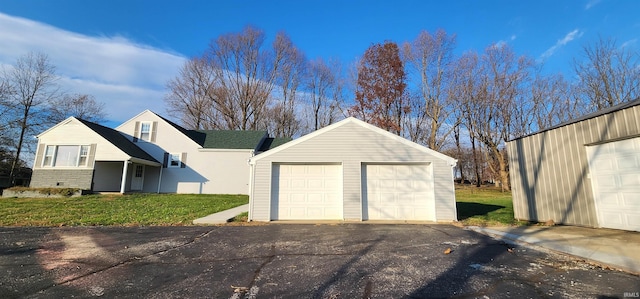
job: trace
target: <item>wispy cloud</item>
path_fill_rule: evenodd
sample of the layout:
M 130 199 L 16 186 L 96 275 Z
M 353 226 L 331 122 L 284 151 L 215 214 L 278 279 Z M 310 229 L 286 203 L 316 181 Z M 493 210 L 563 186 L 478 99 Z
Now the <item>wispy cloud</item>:
M 45 24 L 0 13 L 0 28 L 11 28 L 11 30 L 0 30 L 0 40 L 2 44 L 0 51 L 0 64 L 13 64 L 17 58 L 31 51 L 41 52 L 48 55 L 51 63 L 56 66 L 58 74 L 61 78 L 60 83 L 65 91 L 76 93 L 86 93 L 94 95 L 96 99 L 105 103 L 110 120 L 123 121 L 148 108 L 164 114 L 163 97 L 167 80 L 176 75 L 179 68 L 185 61 L 184 57 L 173 53 L 139 44 L 119 36 L 112 37 L 88 36 L 67 31 Z
M 511 35 L 508 40 L 500 40 L 497 42 L 495 44 L 496 47 L 502 47 L 506 45 L 510 42 L 515 40 L 518 37 L 515 35 Z
M 585 10 L 587 10 L 591 8 L 601 2 L 601 0 L 589 0 L 585 6 Z
M 561 39 L 556 42 L 553 46 L 548 49 L 540 56 L 539 60 L 544 60 L 553 55 L 559 48 L 564 46 L 570 42 L 576 39 L 581 37 L 584 33 L 585 32 L 582 32 L 577 29 L 574 30 L 568 33 Z
M 631 46 L 632 46 L 637 43 L 638 39 L 636 38 L 637 39 L 632 39 L 624 42 L 620 47 L 621 48 L 625 48 Z

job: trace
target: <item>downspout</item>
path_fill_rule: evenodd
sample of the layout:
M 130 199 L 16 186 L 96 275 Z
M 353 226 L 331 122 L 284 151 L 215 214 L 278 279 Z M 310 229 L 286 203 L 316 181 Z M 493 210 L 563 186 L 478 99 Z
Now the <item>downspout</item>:
M 126 177 L 126 175 L 128 171 L 128 164 L 131 162 L 127 161 L 124 161 L 122 177 L 121 182 L 120 193 L 123 194 L 125 193 Z
M 251 158 L 247 161 L 250 167 L 249 188 L 249 205 L 250 203 L 248 214 L 248 222 L 252 221 L 253 202 L 254 184 L 254 165 L 251 160 Z M 251 153 L 251 157 L 255 156 L 255 152 L 253 150 Z

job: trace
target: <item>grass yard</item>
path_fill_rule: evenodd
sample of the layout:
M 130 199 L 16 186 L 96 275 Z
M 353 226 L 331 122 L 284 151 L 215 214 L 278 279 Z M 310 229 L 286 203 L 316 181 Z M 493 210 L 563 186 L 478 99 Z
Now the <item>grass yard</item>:
M 82 226 L 105 225 L 136 226 L 152 225 L 169 226 L 191 225 L 192 220 L 217 212 L 248 203 L 248 195 L 202 195 L 180 194 L 131 194 L 129 195 L 92 195 L 70 198 L 0 198 L 0 226 Z
M 499 188 L 482 186 L 481 189 L 471 185 L 456 185 L 456 195 L 458 219 L 463 225 L 484 226 L 523 225 L 529 223 L 525 221 L 518 221 L 514 219 L 513 205 L 511 192 L 501 192 Z

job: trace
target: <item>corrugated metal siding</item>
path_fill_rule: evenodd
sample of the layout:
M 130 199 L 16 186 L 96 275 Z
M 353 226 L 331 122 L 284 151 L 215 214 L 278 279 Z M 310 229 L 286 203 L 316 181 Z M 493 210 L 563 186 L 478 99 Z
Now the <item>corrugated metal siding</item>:
M 552 220 L 558 223 L 598 227 L 596 216 L 585 145 L 594 143 L 614 140 L 640 134 L 640 105 L 621 110 L 512 141 L 507 144 L 510 159 L 511 177 L 515 217 L 519 219 L 538 221 Z
M 270 192 L 271 163 L 343 163 L 343 191 L 344 209 L 343 214 L 345 220 L 362 220 L 361 191 L 361 163 L 384 162 L 430 162 L 434 164 L 436 206 L 439 220 L 455 220 L 455 199 L 452 172 L 452 168 L 446 161 L 400 142 L 386 137 L 355 123 L 347 123 L 338 127 L 281 151 L 257 160 L 254 169 L 254 187 L 252 197 L 253 206 L 251 213 L 252 220 L 263 221 L 270 220 Z

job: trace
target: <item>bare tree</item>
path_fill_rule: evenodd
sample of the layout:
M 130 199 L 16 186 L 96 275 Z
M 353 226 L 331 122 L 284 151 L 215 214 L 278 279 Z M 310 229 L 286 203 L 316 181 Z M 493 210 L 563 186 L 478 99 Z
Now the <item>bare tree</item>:
M 406 85 L 406 75 L 403 63 L 400 58 L 398 45 L 392 42 L 386 42 L 382 44 L 375 44 L 368 48 L 359 64 L 356 92 L 355 103 L 349 110 L 349 114 L 360 118 L 393 133 L 399 135 L 403 132 L 402 124 L 410 109 L 405 91 Z
M 49 118 L 52 123 L 57 123 L 71 116 L 98 123 L 105 121 L 107 116 L 105 112 L 105 104 L 96 100 L 94 96 L 86 94 L 73 94 L 71 95 L 65 95 L 58 99 L 53 100 L 49 108 Z
M 419 101 L 414 100 L 412 111 L 413 115 L 408 125 L 409 135 L 412 140 L 424 144 L 435 150 L 440 150 L 448 137 L 453 131 L 456 125 L 455 118 L 450 118 L 458 102 L 452 95 L 449 89 L 453 89 L 451 74 L 453 70 L 453 52 L 455 45 L 455 35 L 448 35 L 444 30 L 439 30 L 432 34 L 423 30 L 412 43 L 404 43 L 404 58 L 411 70 L 416 73 L 419 80 Z
M 527 97 L 526 88 L 530 80 L 533 63 L 531 59 L 524 56 L 518 56 L 506 45 L 492 45 L 486 49 L 480 60 L 481 66 L 481 74 L 479 78 L 479 89 L 473 100 L 476 120 L 474 128 L 474 133 L 487 149 L 488 161 L 490 168 L 499 179 L 501 188 L 504 191 L 509 190 L 508 161 L 503 143 L 513 138 L 528 133 L 532 121 L 530 117 L 531 102 Z
M 216 90 L 214 73 L 207 61 L 199 57 L 194 57 L 186 62 L 179 71 L 178 76 L 168 81 L 167 86 L 169 93 L 165 95 L 165 103 L 167 104 L 169 115 L 178 118 L 187 127 L 195 129 L 212 129 L 220 127 L 213 106 L 215 102 L 213 97 L 221 92 Z
M 221 128 L 230 129 L 250 130 L 258 129 L 261 123 L 262 115 L 265 111 L 279 71 L 284 55 L 282 48 L 264 49 L 263 45 L 265 37 L 263 31 L 252 27 L 247 27 L 240 33 L 233 33 L 220 36 L 211 44 L 209 50 L 205 53 L 205 57 L 215 73 L 215 83 L 225 93 L 213 97 L 214 107 L 221 116 Z
M 534 120 L 533 130 L 535 131 L 547 128 L 569 120 L 583 114 L 582 107 L 579 101 L 575 101 L 570 95 L 570 87 L 561 74 L 556 75 L 540 76 L 536 76 L 531 85 L 531 99 L 533 107 L 532 111 Z
M 578 91 L 584 101 L 588 104 L 591 111 L 600 110 L 624 102 L 634 100 L 640 96 L 640 55 L 624 47 L 618 47 L 615 40 L 600 38 L 596 43 L 584 46 L 584 61 L 574 60 L 576 74 L 579 78 Z
M 25 136 L 29 136 L 34 135 L 43 125 L 47 125 L 46 118 L 42 116 L 47 105 L 53 101 L 59 95 L 55 68 L 49 61 L 48 57 L 44 54 L 31 52 L 19 58 L 13 66 L 3 70 L 4 81 L 8 90 L 6 98 L 6 103 L 11 108 L 10 123 L 10 130 L 14 130 L 16 137 L 15 142 L 12 147 L 15 149 L 15 157 L 12 164 L 10 175 L 12 182 L 22 153 L 25 148 L 33 143 L 25 140 Z
M 291 137 L 299 131 L 300 127 L 300 121 L 296 116 L 296 108 L 300 99 L 298 92 L 305 73 L 305 58 L 302 52 L 295 47 L 287 35 L 283 33 L 277 35 L 273 45 L 274 50 L 280 57 L 276 58 L 282 62 L 276 75 L 276 85 L 279 87 L 280 93 L 276 93 L 275 99 L 277 103 L 269 109 L 272 116 L 264 119 L 267 124 L 272 123 L 273 125 L 272 134 L 276 137 Z
M 342 84 L 338 74 L 340 70 L 336 62 L 332 65 L 319 58 L 309 62 L 306 83 L 306 89 L 308 94 L 310 109 L 310 119 L 311 124 L 310 129 L 315 130 L 319 129 L 332 123 L 338 118 L 337 113 L 341 99 Z

